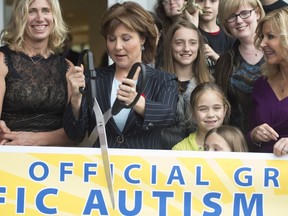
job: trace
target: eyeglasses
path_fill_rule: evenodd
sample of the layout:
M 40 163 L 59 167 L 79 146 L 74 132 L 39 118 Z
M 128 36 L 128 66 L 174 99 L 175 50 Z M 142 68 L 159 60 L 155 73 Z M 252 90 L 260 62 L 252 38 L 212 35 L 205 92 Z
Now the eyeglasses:
M 250 17 L 253 10 L 254 11 L 255 9 L 255 8 L 251 10 L 244 10 L 237 14 L 235 14 L 229 17 L 226 21 L 229 23 L 235 22 L 236 21 L 238 16 L 243 19 L 246 19 Z

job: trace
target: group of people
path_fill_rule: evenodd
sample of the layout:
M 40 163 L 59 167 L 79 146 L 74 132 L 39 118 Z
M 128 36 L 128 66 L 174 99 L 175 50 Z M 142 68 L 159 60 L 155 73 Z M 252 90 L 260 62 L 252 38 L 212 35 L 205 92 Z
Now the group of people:
M 158 0 L 155 6 L 155 18 L 138 3 L 132 2 L 117 3 L 108 8 L 101 20 L 101 33 L 106 41 L 107 53 L 113 61 L 112 65 L 96 69 L 95 94 L 100 107 L 103 113 L 110 109 L 116 100 L 128 105 L 137 97 L 143 77 L 139 67 L 133 78 L 126 78 L 134 63 L 143 63 L 146 71 L 145 82 L 139 98 L 133 107 L 123 109 L 106 123 L 107 140 L 109 147 L 117 148 L 164 149 L 202 151 L 274 152 L 277 157 L 288 153 L 288 110 L 288 68 L 288 23 L 288 9 L 282 1 L 275 1 L 243 0 L 195 0 L 199 7 L 188 6 L 186 0 Z M 59 0 L 14 0 L 11 20 L 1 33 L 0 66 L 0 145 L 51 145 L 76 146 L 90 134 L 95 126 L 97 117 L 88 104 L 89 96 L 80 92 L 78 88 L 87 88 L 88 84 L 84 66 L 77 66 L 58 53 L 69 30 L 62 18 Z M 162 26 L 156 26 L 156 18 L 162 21 Z M 268 10 L 274 9 L 265 15 L 264 9 Z M 99 147 L 99 139 L 93 146 Z M 276 10 L 277 3 L 281 8 Z

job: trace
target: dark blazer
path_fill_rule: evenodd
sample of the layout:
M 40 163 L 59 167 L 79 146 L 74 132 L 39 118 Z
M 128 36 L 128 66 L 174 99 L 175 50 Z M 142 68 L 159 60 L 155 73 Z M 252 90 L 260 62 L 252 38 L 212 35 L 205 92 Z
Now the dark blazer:
M 143 93 L 146 99 L 144 118 L 139 115 L 132 109 L 131 110 L 124 128 L 122 132 L 117 127 L 113 118 L 108 121 L 106 125 L 106 130 L 108 146 L 114 148 L 127 148 L 150 149 L 161 149 L 161 133 L 160 135 L 161 128 L 166 127 L 174 123 L 175 119 L 175 113 L 177 101 L 177 83 L 176 78 L 174 75 L 146 66 L 147 80 Z M 115 65 L 111 65 L 97 70 L 96 85 L 96 97 L 103 113 L 107 111 L 111 107 L 110 98 L 113 80 L 115 73 Z M 71 110 L 71 106 L 69 105 L 64 118 L 64 128 L 68 136 L 72 139 L 83 139 L 83 127 L 87 128 L 90 133 L 95 126 L 95 116 L 88 112 L 88 116 L 84 113 L 88 110 L 83 102 L 82 106 L 82 110 L 79 121 L 75 121 Z M 88 128 L 85 122 L 86 117 L 88 117 Z M 99 146 L 98 140 L 95 146 Z

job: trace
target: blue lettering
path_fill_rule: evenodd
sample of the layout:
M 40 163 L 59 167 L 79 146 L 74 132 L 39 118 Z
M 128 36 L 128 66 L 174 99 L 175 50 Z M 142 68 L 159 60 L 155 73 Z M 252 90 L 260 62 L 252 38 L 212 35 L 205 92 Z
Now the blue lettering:
M 180 185 L 184 185 L 185 183 L 181 170 L 182 169 L 178 166 L 173 166 L 169 177 L 167 183 L 169 185 L 171 185 L 174 180 L 178 180 L 180 184 Z
M 183 206 L 184 212 L 184 216 L 191 216 L 192 199 L 192 193 L 190 192 L 184 192 L 184 208 Z
M 0 193 L 3 194 L 1 193 L 6 194 L 6 189 L 8 188 L 4 187 L 0 187 Z M 5 204 L 5 197 L 0 197 L 0 204 Z
M 17 206 L 16 213 L 18 214 L 22 214 L 26 212 L 24 212 L 25 206 L 24 202 L 25 200 L 25 188 L 17 188 L 17 199 L 16 197 L 17 202 Z
M 45 207 L 44 201 L 45 197 L 49 195 L 57 195 L 58 193 L 58 189 L 52 188 L 46 188 L 48 189 L 44 189 L 37 194 L 36 199 L 36 205 L 39 211 L 44 214 L 57 214 L 57 208 L 48 208 L 46 205 Z
M 279 174 L 279 170 L 278 170 L 274 168 L 265 168 L 264 171 L 264 187 L 270 187 L 269 185 L 269 181 L 270 179 L 273 183 L 273 186 L 271 187 L 279 187 L 279 183 L 277 177 L 278 179 Z M 269 174 L 272 173 L 271 175 Z
M 60 164 L 60 182 L 64 182 L 65 180 L 65 175 L 68 174 L 66 175 L 70 174 L 70 175 L 72 174 L 72 170 L 68 169 L 70 170 L 67 169 L 66 171 L 66 167 L 70 168 L 73 167 L 73 163 L 71 162 L 63 162 L 61 163 Z
M 141 212 L 142 206 L 142 200 L 143 192 L 141 191 L 135 191 L 134 202 L 134 208 L 130 210 L 128 210 L 125 204 L 127 203 L 126 201 L 126 197 L 127 191 L 123 190 L 119 190 L 119 200 L 121 200 L 121 202 L 119 202 L 119 211 L 120 211 L 122 215 L 129 216 L 133 216 L 137 215 Z M 134 199 L 132 198 L 131 198 L 132 200 Z
M 221 198 L 221 194 L 220 193 L 213 192 L 209 193 L 204 196 L 203 201 L 206 206 L 211 208 L 215 210 L 212 212 L 210 212 L 204 211 L 203 216 L 216 216 L 221 215 L 222 211 L 222 210 L 221 206 L 212 200 L 214 198 L 219 199 Z
M 171 197 L 172 199 L 174 196 L 174 192 L 168 191 L 153 191 L 152 196 L 153 197 L 159 197 L 159 214 L 157 214 L 161 216 L 164 215 L 170 215 L 168 214 L 167 213 L 167 198 Z
M 154 185 L 157 183 L 157 166 L 156 165 L 152 165 L 152 171 L 151 180 L 151 184 Z
M 243 167 L 238 169 L 237 169 L 234 174 L 234 180 L 237 185 L 244 187 L 252 186 L 252 176 L 250 175 L 244 175 L 244 179 L 248 181 L 245 181 L 247 182 L 241 181 L 240 176 L 242 173 L 243 172 L 251 172 L 251 168 L 247 167 Z
M 210 182 L 208 181 L 202 181 L 201 177 L 202 175 L 202 167 L 200 166 L 196 166 L 196 186 L 199 186 L 197 185 L 202 186 L 200 185 L 205 186 L 209 186 L 210 184 Z
M 38 161 L 40 162 L 35 162 L 30 166 L 29 171 L 29 175 L 32 180 L 37 181 L 42 181 L 46 179 L 48 177 L 49 173 L 49 169 L 46 163 L 42 162 Z M 35 172 L 35 170 L 37 166 L 39 166 L 43 169 L 43 173 L 42 176 L 37 177 L 34 172 Z
M 139 184 L 140 182 L 140 180 L 136 180 L 131 178 L 130 175 L 130 171 L 133 169 L 139 169 L 142 167 L 138 164 L 133 164 L 131 165 L 130 165 L 125 169 L 124 176 L 127 182 L 133 184 Z
M 84 210 L 83 215 L 91 215 L 93 209 L 98 209 L 100 213 L 100 215 L 108 215 L 108 213 L 104 200 L 101 190 L 91 190 L 87 201 Z M 97 198 L 98 203 L 94 203 L 95 198 Z
M 252 196 L 249 206 L 247 203 L 247 198 L 245 194 L 243 193 L 236 193 L 234 196 L 234 205 L 233 210 L 234 208 L 233 215 L 234 216 L 239 216 L 241 207 L 239 206 L 242 206 L 242 208 L 244 216 L 248 216 L 252 215 L 252 212 L 254 208 L 255 205 L 256 209 L 256 216 L 263 216 L 263 195 L 261 194 L 252 194 Z
M 84 166 L 84 182 L 89 182 L 89 176 L 93 176 L 91 175 L 96 176 L 97 174 L 97 172 L 95 171 L 90 170 L 90 168 L 97 168 L 97 164 L 93 163 L 85 163 Z

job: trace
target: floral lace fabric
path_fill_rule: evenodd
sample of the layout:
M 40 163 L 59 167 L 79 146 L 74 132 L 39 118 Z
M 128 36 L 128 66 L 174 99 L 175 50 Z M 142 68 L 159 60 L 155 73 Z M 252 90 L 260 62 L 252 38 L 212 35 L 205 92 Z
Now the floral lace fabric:
M 8 68 L 8 73 L 5 79 L 6 85 L 6 90 L 3 103 L 1 118 L 12 131 L 50 131 L 58 129 L 62 127 L 62 117 L 64 113 L 67 102 L 67 86 L 65 76 L 69 66 L 64 58 L 56 54 L 52 54 L 46 59 L 41 56 L 35 56 L 31 58 L 23 52 L 16 52 L 5 46 L 0 48 L 0 51 L 4 53 L 5 57 L 5 63 Z

